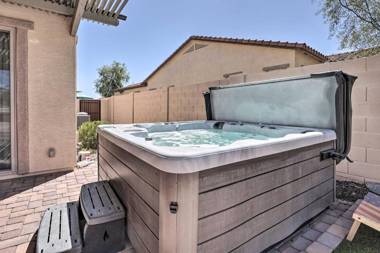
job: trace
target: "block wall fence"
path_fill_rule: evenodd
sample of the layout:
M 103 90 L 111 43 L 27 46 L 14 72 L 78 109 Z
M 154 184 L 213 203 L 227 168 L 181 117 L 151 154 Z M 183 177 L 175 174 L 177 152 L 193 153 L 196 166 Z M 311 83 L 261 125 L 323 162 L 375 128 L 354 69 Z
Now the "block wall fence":
M 349 156 L 355 163 L 342 162 L 337 167 L 337 178 L 360 181 L 380 181 L 380 55 L 370 57 L 331 63 L 326 63 L 269 72 L 252 73 L 204 83 L 184 86 L 172 84 L 160 88 L 136 92 L 131 92 L 102 99 L 101 103 L 102 113 L 102 120 L 112 123 L 130 123 L 153 122 L 199 120 L 206 118 L 202 92 L 207 91 L 209 86 L 225 85 L 302 75 L 335 70 L 341 70 L 347 73 L 358 76 L 353 89 L 353 122 L 352 145 Z

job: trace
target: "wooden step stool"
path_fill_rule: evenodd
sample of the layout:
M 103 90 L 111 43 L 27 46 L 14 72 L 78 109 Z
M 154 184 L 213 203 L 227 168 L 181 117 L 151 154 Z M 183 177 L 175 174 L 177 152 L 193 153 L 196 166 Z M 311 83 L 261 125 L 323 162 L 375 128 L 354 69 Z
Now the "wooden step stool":
M 369 192 L 361 202 L 354 212 L 353 215 L 354 222 L 347 236 L 347 240 L 352 241 L 361 223 L 362 223 L 380 232 L 380 196 L 373 193 Z

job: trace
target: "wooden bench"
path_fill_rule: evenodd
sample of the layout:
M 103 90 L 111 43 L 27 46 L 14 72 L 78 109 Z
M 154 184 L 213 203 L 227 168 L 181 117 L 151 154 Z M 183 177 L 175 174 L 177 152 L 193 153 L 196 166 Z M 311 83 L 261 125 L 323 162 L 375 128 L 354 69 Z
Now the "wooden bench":
M 353 216 L 354 221 L 350 230 L 347 237 L 347 240 L 352 241 L 359 227 L 362 223 L 380 232 L 380 196 L 373 193 L 369 192 L 361 202 L 354 212 L 352 218 Z

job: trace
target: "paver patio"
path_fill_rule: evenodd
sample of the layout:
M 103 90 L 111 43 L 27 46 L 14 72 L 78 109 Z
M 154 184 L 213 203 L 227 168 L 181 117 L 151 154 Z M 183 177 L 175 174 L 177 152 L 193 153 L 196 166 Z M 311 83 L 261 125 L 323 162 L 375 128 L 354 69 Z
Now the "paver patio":
M 0 181 L 0 252 L 20 253 L 27 252 L 34 252 L 36 232 L 38 228 L 41 217 L 45 209 L 55 204 L 78 200 L 81 185 L 97 180 L 97 164 L 92 164 L 83 168 L 74 170 L 73 172 L 57 173 L 46 175 L 33 176 L 4 181 Z
M 331 252 L 345 239 L 352 224 L 353 223 L 352 214 L 356 207 L 358 206 L 359 202 L 353 203 L 339 200 L 334 203 L 326 210 L 309 222 L 288 238 L 271 249 L 268 253 L 298 253 L 302 252 L 313 253 L 327 253 Z
M 22 253 L 23 252 L 34 252 L 36 233 L 42 215 L 45 209 L 53 205 L 65 202 L 78 200 L 81 185 L 97 180 L 97 164 L 95 163 L 83 168 L 77 169 L 72 172 L 60 173 L 56 173 L 48 175 L 32 176 L 23 178 L 4 181 L 0 181 L 0 252 Z M 326 210 L 312 221 L 300 229 L 290 237 L 272 248 L 269 252 L 281 253 L 290 252 L 307 252 L 311 253 L 324 252 L 332 252 L 345 237 L 352 223 L 351 216 L 356 204 L 342 201 L 338 201 L 332 205 Z

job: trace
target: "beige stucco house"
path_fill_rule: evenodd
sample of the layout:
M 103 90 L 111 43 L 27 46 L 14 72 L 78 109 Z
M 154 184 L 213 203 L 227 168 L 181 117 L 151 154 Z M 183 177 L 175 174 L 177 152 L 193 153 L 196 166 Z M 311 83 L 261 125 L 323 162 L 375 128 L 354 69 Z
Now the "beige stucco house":
M 128 86 L 117 91 L 121 92 L 134 91 L 156 88 L 173 85 L 187 85 L 207 82 L 213 80 L 217 80 L 247 73 L 258 72 L 266 72 L 274 70 L 283 69 L 321 63 L 327 61 L 327 57 L 304 43 L 294 43 L 273 41 L 237 39 L 203 36 L 191 36 L 172 54 L 160 65 L 141 83 Z
M 26 174 L 72 169 L 76 161 L 76 129 L 75 108 L 76 86 L 76 46 L 77 40 L 76 33 L 81 19 L 85 18 L 97 22 L 117 26 L 120 20 L 127 18 L 120 14 L 128 0 L 119 1 L 115 0 L 94 1 L 90 0 L 1 0 L 0 5 L 0 135 L 0 179 Z

